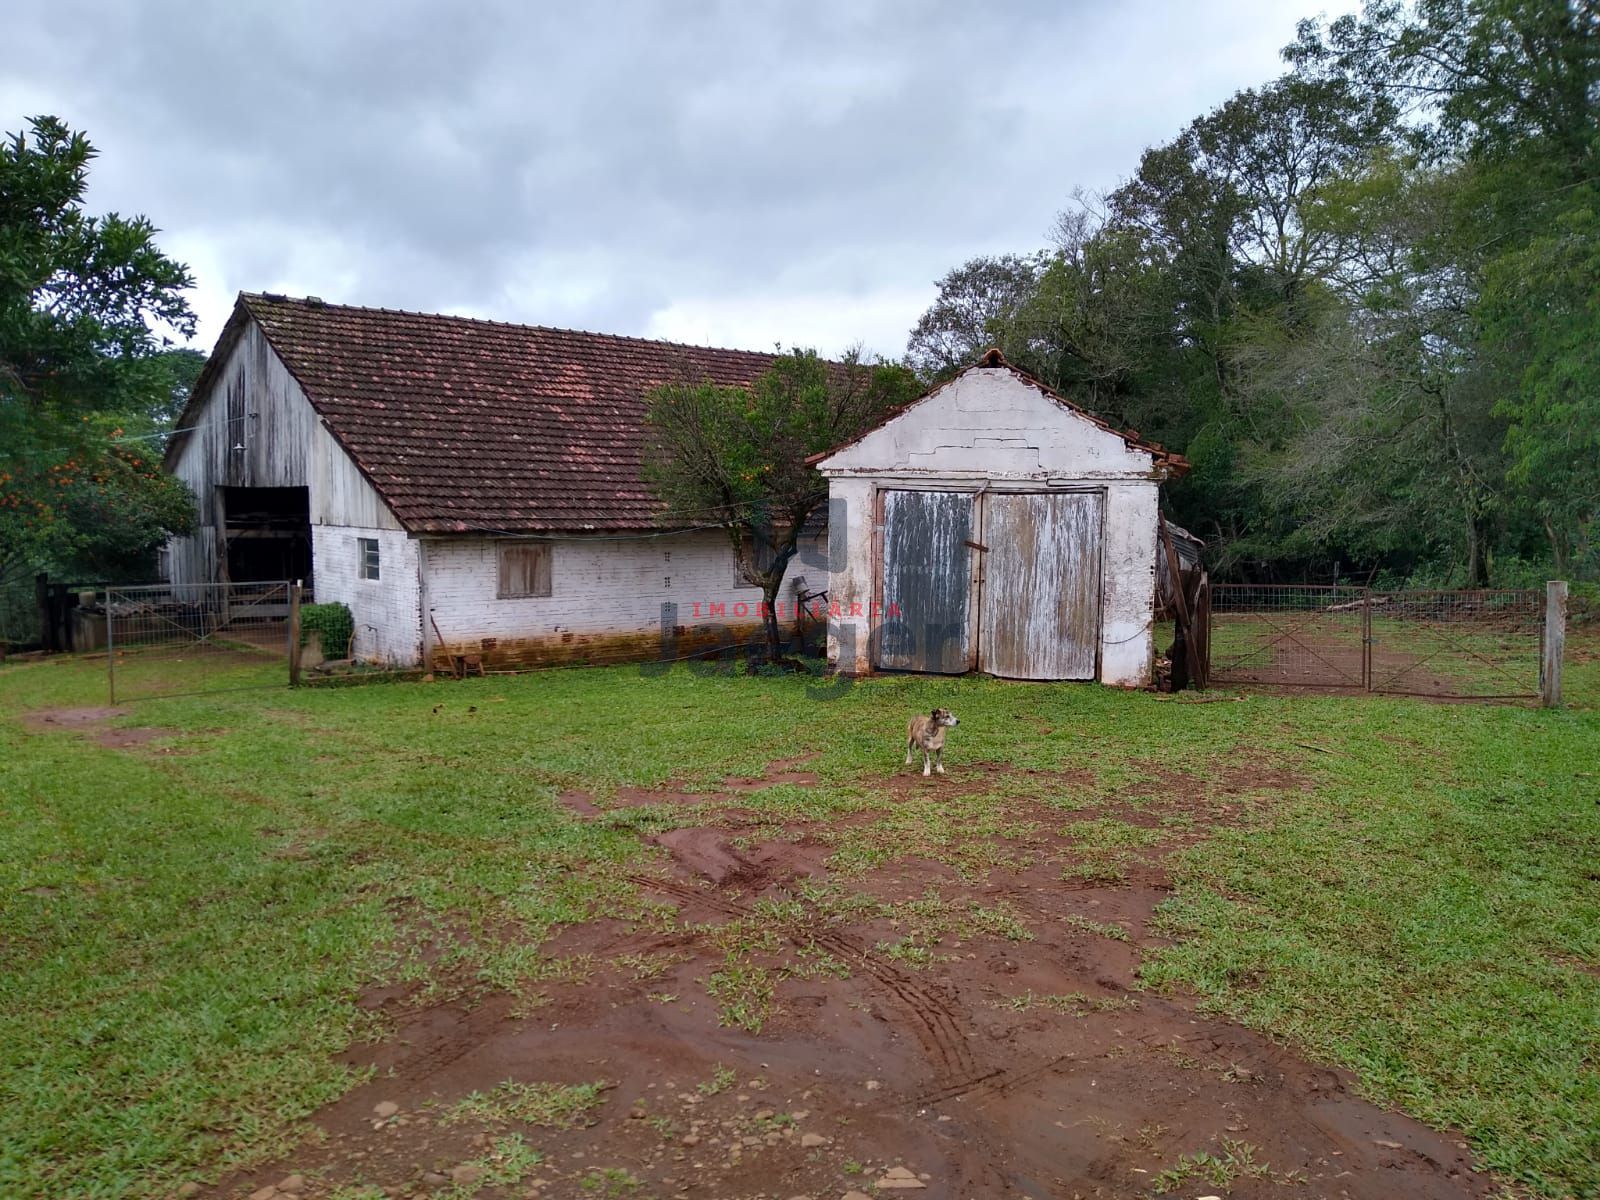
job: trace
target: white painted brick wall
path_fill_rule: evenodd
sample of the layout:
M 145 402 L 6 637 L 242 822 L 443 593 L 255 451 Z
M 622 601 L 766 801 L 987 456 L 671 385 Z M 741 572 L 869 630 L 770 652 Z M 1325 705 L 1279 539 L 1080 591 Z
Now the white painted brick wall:
M 677 604 L 677 624 L 687 626 L 706 624 L 747 625 L 756 623 L 760 588 L 737 585 L 732 547 L 722 531 L 704 531 L 650 539 L 552 541 L 552 593 L 550 597 L 498 599 L 498 544 L 492 539 L 429 539 L 423 542 L 427 600 L 445 642 L 455 644 L 484 639 L 558 639 L 563 633 L 586 634 L 654 633 L 660 629 L 663 603 Z M 792 627 L 793 579 L 805 575 L 812 591 L 827 587 L 826 539 L 803 544 L 802 553 L 792 560 L 780 596 L 786 607 L 780 610 L 786 627 Z
M 316 602 L 344 602 L 351 610 L 356 627 L 355 654 L 361 658 L 397 666 L 411 666 L 422 660 L 421 621 L 418 579 L 418 542 L 401 531 L 346 526 L 320 525 L 313 526 L 313 585 Z M 380 579 L 371 581 L 360 577 L 361 555 L 358 540 L 363 537 L 379 539 Z M 330 657 L 337 652 L 326 647 Z

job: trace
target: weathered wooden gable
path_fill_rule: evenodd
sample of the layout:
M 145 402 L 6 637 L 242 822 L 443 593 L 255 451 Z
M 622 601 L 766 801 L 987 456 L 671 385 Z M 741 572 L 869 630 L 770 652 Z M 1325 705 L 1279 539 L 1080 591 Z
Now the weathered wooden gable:
M 326 427 L 299 384 L 253 320 L 244 317 L 222 362 L 201 381 L 206 391 L 185 413 L 186 432 L 169 466 L 197 495 L 202 526 L 221 523 L 219 487 L 309 487 L 312 524 L 401 530 L 401 524 Z

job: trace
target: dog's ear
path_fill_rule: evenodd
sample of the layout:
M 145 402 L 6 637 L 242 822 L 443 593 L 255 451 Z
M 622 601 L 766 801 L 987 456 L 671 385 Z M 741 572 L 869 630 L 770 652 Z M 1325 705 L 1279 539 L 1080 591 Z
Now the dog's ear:
M 931 711 L 931 717 L 936 720 L 938 718 L 940 711 L 937 707 Z

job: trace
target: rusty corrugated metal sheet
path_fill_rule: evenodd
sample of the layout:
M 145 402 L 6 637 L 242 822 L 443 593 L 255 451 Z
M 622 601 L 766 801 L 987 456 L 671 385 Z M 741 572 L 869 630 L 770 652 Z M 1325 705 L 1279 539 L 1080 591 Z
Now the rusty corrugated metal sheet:
M 970 666 L 971 540 L 973 536 L 974 496 L 968 493 L 897 490 L 883 492 L 883 619 L 877 638 L 876 665 L 883 668 L 938 673 L 962 673 Z
M 984 671 L 1010 678 L 1050 680 L 1095 679 L 1100 625 L 1100 581 L 1102 498 L 1099 493 L 990 494 L 985 497 L 983 540 L 987 548 L 984 565 L 979 664 Z

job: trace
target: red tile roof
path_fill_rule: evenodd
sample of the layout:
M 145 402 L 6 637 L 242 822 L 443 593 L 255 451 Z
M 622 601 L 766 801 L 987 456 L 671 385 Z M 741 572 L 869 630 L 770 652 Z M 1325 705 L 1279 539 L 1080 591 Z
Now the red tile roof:
M 704 348 L 626 337 L 243 293 L 212 360 L 221 359 L 246 319 L 254 319 L 333 434 L 409 531 L 418 532 L 577 532 L 637 529 L 660 525 L 662 507 L 642 477 L 644 400 L 649 388 L 672 381 L 750 384 L 772 364 L 771 354 Z

